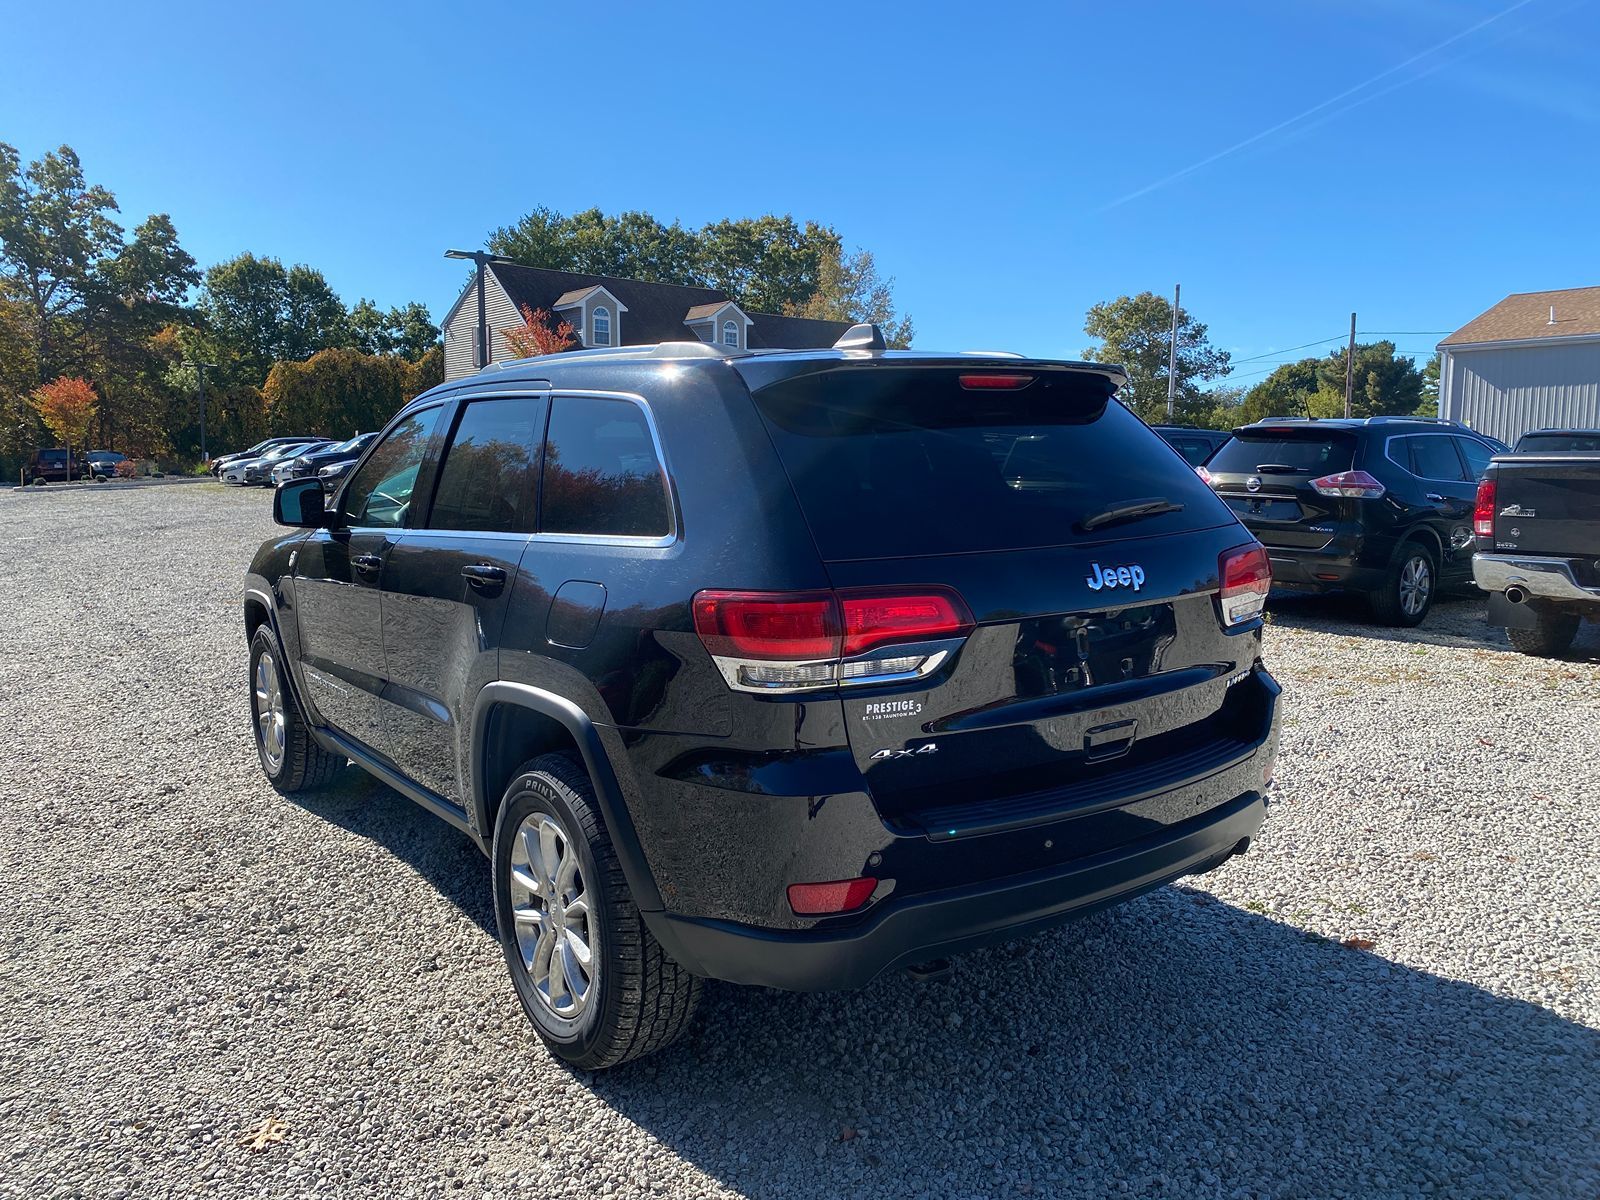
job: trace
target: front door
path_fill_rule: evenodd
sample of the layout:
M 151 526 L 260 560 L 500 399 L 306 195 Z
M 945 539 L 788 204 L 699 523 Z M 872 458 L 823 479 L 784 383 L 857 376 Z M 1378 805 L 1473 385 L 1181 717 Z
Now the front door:
M 300 675 L 320 722 L 370 748 L 383 749 L 384 710 L 380 700 L 386 674 L 381 617 L 381 583 L 386 562 L 406 522 L 412 493 L 442 408 L 437 406 L 413 412 L 389 431 L 345 487 L 331 526 L 314 532 L 303 545 L 295 559 L 294 582 L 300 640 Z
M 390 550 L 383 572 L 383 640 L 389 680 L 383 694 L 388 754 L 406 775 L 459 808 L 466 809 L 466 776 L 473 701 L 481 688 L 498 677 L 498 642 L 518 562 L 535 525 L 539 452 L 544 433 L 546 399 L 537 395 L 474 398 L 460 403 L 438 474 L 432 502 Z

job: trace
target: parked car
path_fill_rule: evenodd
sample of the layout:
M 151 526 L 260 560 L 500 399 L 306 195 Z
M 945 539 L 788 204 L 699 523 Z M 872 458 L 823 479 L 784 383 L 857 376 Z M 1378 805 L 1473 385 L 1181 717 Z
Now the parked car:
M 274 467 L 272 474 L 273 483 L 278 486 L 290 479 L 317 475 L 323 467 L 342 462 L 352 464 L 377 436 L 376 432 L 358 435 L 346 441 L 324 446 L 283 461 Z
M 319 443 L 311 439 L 281 444 L 254 458 L 234 460 L 223 467 L 221 479 L 224 483 L 252 485 L 268 482 L 271 468 L 279 462 Z
M 305 453 L 321 448 L 330 443 L 325 439 L 318 439 L 299 444 L 291 444 L 278 447 L 257 458 L 246 463 L 244 467 L 244 483 L 253 486 L 272 486 L 272 472 L 277 466 Z
M 297 442 L 301 443 L 314 440 L 307 436 L 278 437 L 264 439 L 246 450 L 216 457 L 210 461 L 209 468 L 212 474 L 222 477 L 228 467 L 240 461 L 253 460 L 278 447 Z
M 330 490 L 349 473 L 356 463 L 356 458 L 336 461 L 319 469 L 317 474 L 324 487 Z
M 1500 444 L 1453 422 L 1430 418 L 1375 417 L 1364 419 L 1271 418 L 1238 429 L 1205 467 L 1206 479 L 1270 553 L 1275 585 L 1319 591 L 1349 588 L 1365 592 L 1376 619 L 1392 625 L 1415 626 L 1425 618 L 1440 587 L 1467 585 L 1471 576 L 1472 524 L 1477 482 Z
M 127 456 L 118 452 L 103 450 L 95 450 L 87 453 L 84 457 L 89 474 L 98 481 L 104 481 L 116 477 L 118 464 L 127 461 Z
M 1543 429 L 1526 433 L 1517 441 L 1514 452 L 1518 454 L 1583 453 L 1600 453 L 1600 430 L 1573 429 L 1569 430 Z
M 1488 593 L 1488 623 L 1506 627 L 1509 642 L 1525 655 L 1556 656 L 1571 647 L 1583 620 L 1600 620 L 1600 436 L 1575 431 L 1534 443 L 1535 450 L 1522 449 L 1537 435 L 1524 435 L 1515 454 L 1496 456 L 1478 486 L 1474 520 L 1477 550 L 1472 561 L 1476 585 Z M 1598 439 L 1592 448 L 1567 448 L 1591 435 Z
M 63 482 L 91 478 L 90 468 L 76 451 L 70 451 L 66 448 L 50 448 L 33 451 L 23 468 L 23 482 L 30 485 L 39 482 Z
M 1156 425 L 1151 427 L 1193 466 L 1202 467 L 1231 436 L 1229 432 L 1194 427 L 1170 425 Z
M 351 760 L 466 833 L 490 856 L 497 923 L 512 982 L 534 1027 L 559 1058 L 589 1070 L 612 1066 L 669 1044 L 692 1017 L 703 977 L 799 990 L 859 987 L 892 968 L 941 973 L 946 955 L 1045 927 L 1219 864 L 1249 846 L 1262 823 L 1277 740 L 1277 685 L 1261 661 L 1261 614 L 1270 581 L 1266 553 L 1192 471 L 1112 395 L 1126 377 L 1113 365 L 887 351 L 876 328 L 855 326 L 834 350 L 737 352 L 698 343 L 541 357 L 440 386 L 406 405 L 331 499 L 312 479 L 288 482 L 274 494 L 274 517 L 305 532 L 263 544 L 243 589 L 256 746 L 266 778 L 283 794 L 324 785 Z

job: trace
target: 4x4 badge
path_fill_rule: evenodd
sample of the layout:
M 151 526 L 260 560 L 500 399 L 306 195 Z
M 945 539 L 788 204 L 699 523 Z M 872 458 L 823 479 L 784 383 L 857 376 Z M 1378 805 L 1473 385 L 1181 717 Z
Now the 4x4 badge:
M 928 743 L 916 749 L 884 749 L 876 752 L 871 756 L 873 760 L 880 760 L 906 758 L 936 753 L 937 749 L 936 743 Z

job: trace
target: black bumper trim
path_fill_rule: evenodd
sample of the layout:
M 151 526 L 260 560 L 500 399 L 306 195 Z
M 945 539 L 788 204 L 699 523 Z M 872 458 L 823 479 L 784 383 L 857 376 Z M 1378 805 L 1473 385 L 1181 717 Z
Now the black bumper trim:
M 1252 791 L 1155 837 L 1071 863 L 1062 870 L 1001 879 L 888 906 L 861 926 L 821 934 L 763 929 L 731 923 L 645 912 L 646 922 L 669 955 L 694 973 L 735 983 L 803 991 L 859 988 L 886 970 L 966 951 L 993 942 L 1029 935 L 1160 887 L 1176 878 L 1214 866 L 1257 835 L 1266 813 L 1263 794 Z

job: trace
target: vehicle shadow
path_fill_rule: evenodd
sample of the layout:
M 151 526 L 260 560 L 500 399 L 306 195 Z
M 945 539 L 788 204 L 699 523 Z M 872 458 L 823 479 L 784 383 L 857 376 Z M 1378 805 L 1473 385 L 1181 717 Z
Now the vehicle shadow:
M 688 1039 L 658 1056 L 588 1080 L 595 1094 L 728 1187 L 748 1196 L 1162 1194 L 1227 1196 L 1594 1195 L 1600 1183 L 1600 1033 L 1534 1005 L 1389 962 L 1179 887 L 1062 928 L 1040 939 L 966 957 L 943 983 L 917 984 L 898 974 L 857 993 L 802 995 L 714 986 Z
M 1406 629 L 1374 624 L 1362 594 L 1355 592 L 1318 593 L 1274 591 L 1268 601 L 1268 620 L 1275 626 L 1397 642 L 1515 654 L 1503 629 L 1486 623 L 1486 601 L 1482 595 L 1446 594 L 1439 597 L 1421 627 Z M 1573 647 L 1557 661 L 1600 662 L 1600 623 L 1585 622 Z
M 353 765 L 332 785 L 322 791 L 287 797 L 303 810 L 335 826 L 372 841 L 407 864 L 491 938 L 497 937 L 487 861 L 470 838 L 466 835 Z

